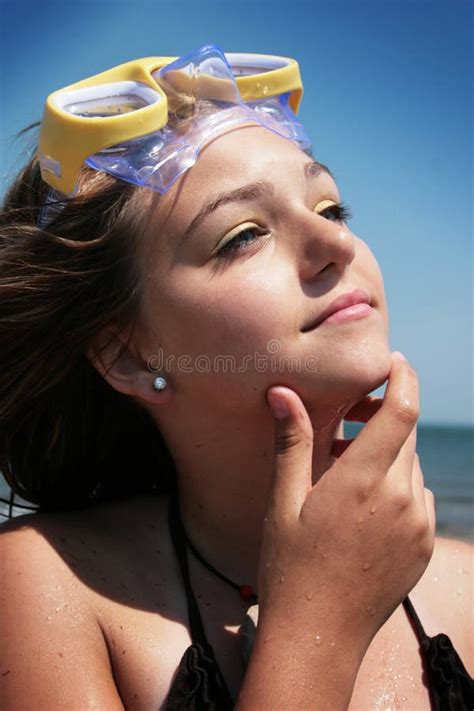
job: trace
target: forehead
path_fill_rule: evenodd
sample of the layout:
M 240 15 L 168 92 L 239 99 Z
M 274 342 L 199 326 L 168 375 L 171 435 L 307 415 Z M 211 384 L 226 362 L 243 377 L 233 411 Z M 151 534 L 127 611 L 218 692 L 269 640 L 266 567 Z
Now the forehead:
M 274 188 L 274 193 L 283 192 L 287 195 L 293 191 L 304 191 L 308 179 L 303 168 L 313 160 L 292 142 L 260 126 L 250 125 L 239 127 L 216 137 L 203 148 L 195 165 L 182 176 L 166 194 L 157 197 L 152 222 L 166 232 L 177 233 L 185 223 L 189 222 L 200 209 L 204 203 L 227 191 L 232 191 L 254 182 L 265 181 Z M 318 175 L 318 185 L 329 189 L 337 196 L 337 187 L 331 175 L 322 170 Z

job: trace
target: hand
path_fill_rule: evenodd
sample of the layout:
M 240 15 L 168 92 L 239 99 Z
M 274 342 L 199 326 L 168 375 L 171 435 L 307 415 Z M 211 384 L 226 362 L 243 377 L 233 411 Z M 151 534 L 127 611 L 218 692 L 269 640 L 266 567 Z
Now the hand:
M 313 487 L 311 466 L 313 446 L 313 432 L 309 417 L 297 393 L 283 386 L 274 386 L 268 390 L 269 401 L 276 418 L 276 442 L 273 480 L 263 534 L 258 582 L 261 625 L 290 624 L 325 638 L 343 638 L 366 649 L 374 635 L 421 577 L 433 552 L 435 522 L 433 494 L 426 489 L 416 452 L 416 426 L 419 410 L 418 382 L 416 374 L 407 361 L 393 353 L 387 388 L 383 400 L 365 398 L 348 413 L 348 419 L 360 419 L 367 422 L 355 439 L 347 443 L 335 445 L 337 459 Z M 287 409 L 288 415 L 279 420 L 275 404 Z

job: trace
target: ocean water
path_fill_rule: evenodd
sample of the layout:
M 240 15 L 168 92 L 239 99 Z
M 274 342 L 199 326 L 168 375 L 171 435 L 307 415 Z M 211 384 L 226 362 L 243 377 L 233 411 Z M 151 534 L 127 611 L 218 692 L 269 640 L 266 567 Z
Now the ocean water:
M 433 491 L 436 499 L 437 531 L 439 535 L 474 541 L 474 427 L 456 427 L 418 424 L 417 451 L 419 455 L 426 486 Z M 361 425 L 353 423 L 345 423 L 345 437 L 354 437 Z M 10 490 L 0 473 L 0 497 L 9 498 Z M 0 502 L 0 522 L 4 520 L 9 508 L 8 504 Z M 23 509 L 13 506 L 13 515 L 29 513 Z M 15 496 L 15 503 L 27 503 Z

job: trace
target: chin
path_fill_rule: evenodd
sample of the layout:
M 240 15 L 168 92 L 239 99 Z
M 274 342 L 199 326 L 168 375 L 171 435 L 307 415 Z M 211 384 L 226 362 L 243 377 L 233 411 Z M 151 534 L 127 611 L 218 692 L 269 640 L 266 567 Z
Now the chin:
M 374 339 L 375 340 L 349 348 L 346 353 L 342 356 L 341 361 L 345 366 L 343 375 L 341 372 L 341 381 L 345 381 L 347 386 L 361 391 L 365 394 L 377 388 L 387 380 L 391 366 L 391 352 L 387 342 Z
M 364 338 L 361 342 L 349 344 L 345 341 L 338 344 L 342 347 L 333 349 L 331 353 L 327 353 L 320 359 L 317 372 L 305 373 L 305 382 L 300 384 L 299 393 L 307 404 L 311 404 L 314 414 L 325 419 L 325 413 L 332 413 L 347 410 L 356 402 L 386 382 L 391 368 L 391 352 L 386 338 Z

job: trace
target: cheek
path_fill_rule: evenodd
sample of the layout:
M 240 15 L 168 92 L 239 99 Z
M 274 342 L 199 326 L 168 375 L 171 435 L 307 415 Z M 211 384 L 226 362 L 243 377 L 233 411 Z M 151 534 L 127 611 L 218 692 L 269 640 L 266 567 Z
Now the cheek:
M 269 278 L 263 279 L 254 274 L 213 292 L 212 288 L 205 296 L 201 305 L 201 318 L 207 332 L 211 334 L 213 347 L 236 353 L 252 352 L 256 349 L 262 349 L 273 335 L 283 330 L 288 317 L 288 312 L 280 306 L 284 302 L 288 307 L 289 297 L 273 275 Z
M 191 355 L 201 354 L 245 354 L 264 349 L 274 334 L 288 328 L 288 319 L 290 300 L 290 288 L 288 280 L 274 270 L 253 270 L 246 273 L 244 269 L 234 269 L 231 275 L 230 270 L 226 277 L 218 275 L 206 282 L 201 280 L 193 289 L 189 280 L 181 279 L 174 281 L 181 286 L 173 291 L 168 290 L 166 298 L 156 297 L 156 302 L 164 305 L 160 311 L 166 316 L 160 322 L 166 349 L 177 352 L 185 352 Z M 161 320 L 157 313 L 156 322 Z
M 358 263 L 358 271 L 363 277 L 367 286 L 370 290 L 374 303 L 378 308 L 385 322 L 388 326 L 388 317 L 386 300 L 384 287 L 383 276 L 379 265 L 374 255 L 366 243 L 356 236 Z

